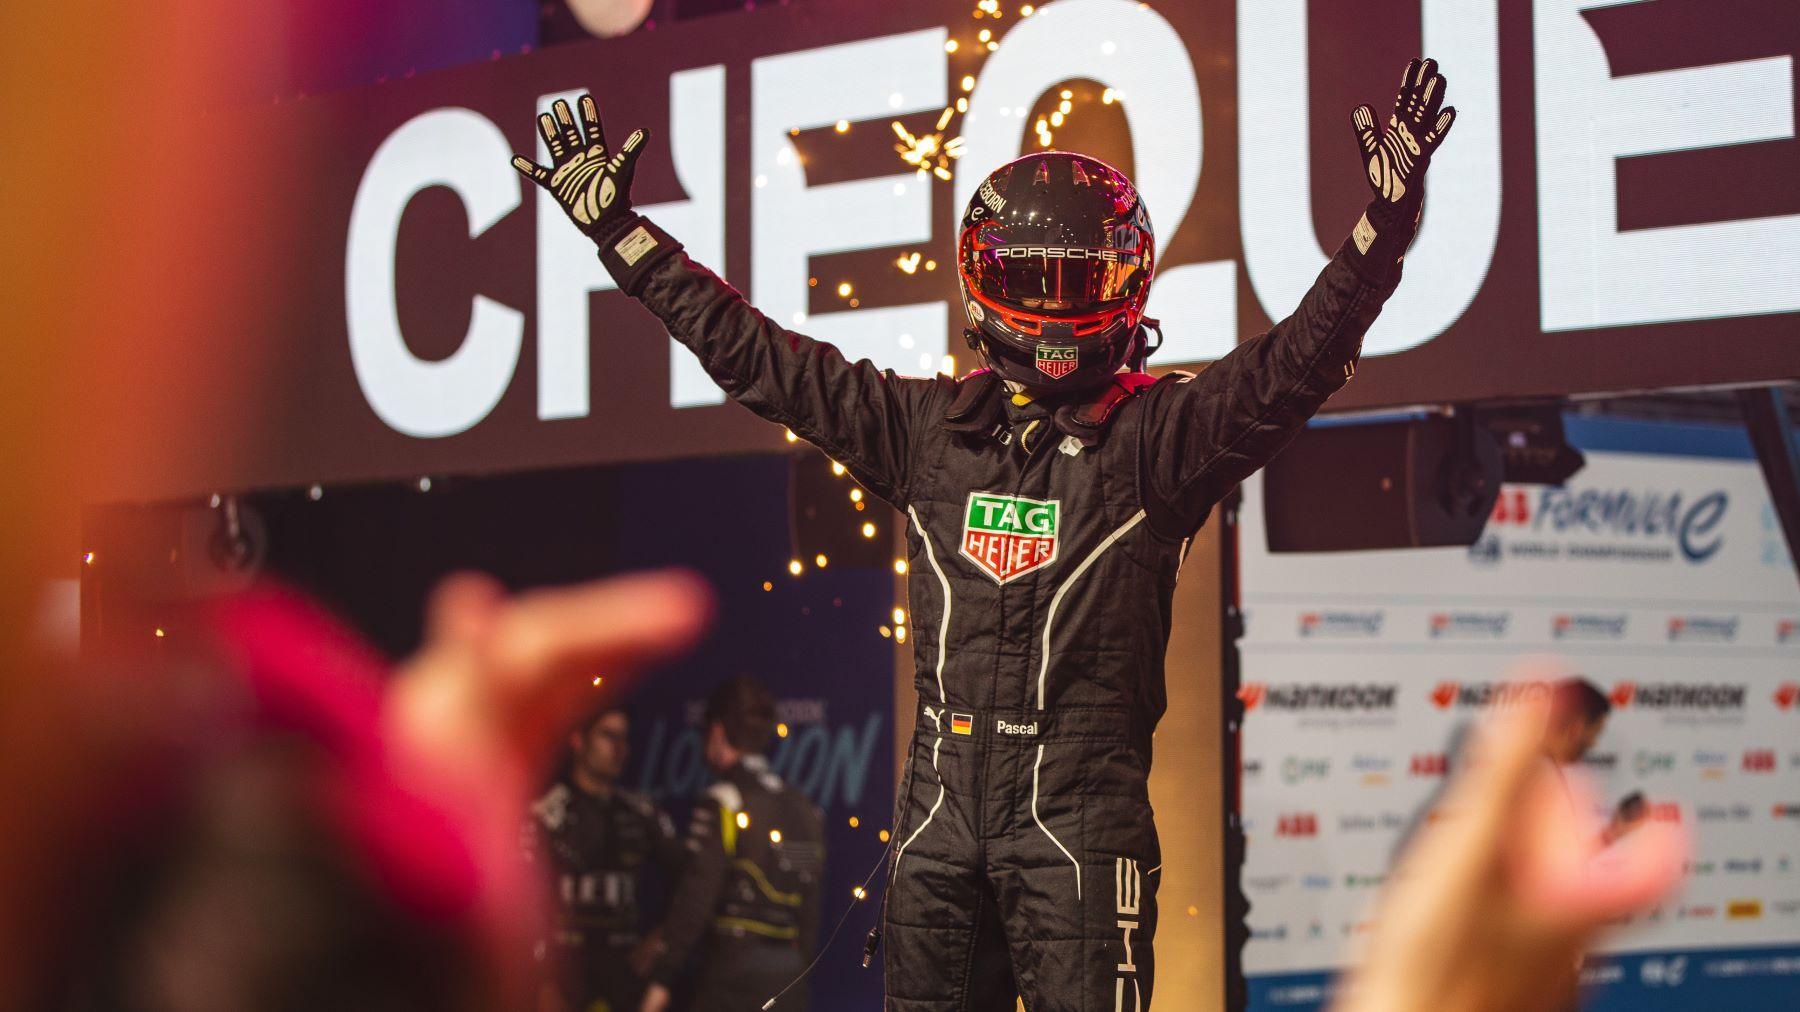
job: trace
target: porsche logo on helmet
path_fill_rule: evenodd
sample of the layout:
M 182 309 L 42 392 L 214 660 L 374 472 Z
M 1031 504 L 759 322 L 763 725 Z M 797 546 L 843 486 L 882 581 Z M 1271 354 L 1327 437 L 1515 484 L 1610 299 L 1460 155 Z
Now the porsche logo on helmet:
M 1037 369 L 1052 379 L 1062 379 L 1077 369 L 1079 365 L 1079 353 L 1077 348 L 1045 345 L 1039 345 L 1036 349 L 1035 359 Z

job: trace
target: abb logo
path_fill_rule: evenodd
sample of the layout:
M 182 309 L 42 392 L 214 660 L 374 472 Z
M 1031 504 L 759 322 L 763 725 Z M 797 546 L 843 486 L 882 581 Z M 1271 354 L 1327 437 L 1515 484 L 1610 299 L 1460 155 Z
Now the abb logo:
M 1411 758 L 1409 765 L 1409 775 L 1417 777 L 1432 777 L 1443 776 L 1448 773 L 1448 757 L 1446 752 L 1414 754 Z
M 1261 683 L 1246 683 L 1241 686 L 1236 695 L 1243 704 L 1246 711 L 1255 709 L 1263 700 L 1266 694 L 1266 686 Z
M 1510 524 L 1520 526 L 1530 523 L 1531 511 L 1525 490 L 1503 490 L 1497 500 L 1489 522 L 1498 525 Z
M 1789 682 L 1779 685 L 1773 695 L 1773 700 L 1778 708 L 1784 711 L 1793 709 L 1800 700 L 1800 683 Z
M 1278 817 L 1276 831 L 1277 837 L 1315 837 L 1319 834 L 1316 815 L 1312 813 L 1289 813 Z
M 1776 757 L 1773 749 L 1751 749 L 1745 751 L 1742 758 L 1741 768 L 1743 772 L 1752 773 L 1772 773 L 1776 767 Z

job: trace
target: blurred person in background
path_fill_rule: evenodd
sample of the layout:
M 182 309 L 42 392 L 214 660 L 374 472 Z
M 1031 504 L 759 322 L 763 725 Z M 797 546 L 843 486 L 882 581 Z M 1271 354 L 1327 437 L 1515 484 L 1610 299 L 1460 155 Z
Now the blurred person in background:
M 591 1012 L 634 1012 L 642 998 L 645 983 L 630 966 L 629 955 L 643 940 L 644 923 L 639 900 L 648 873 L 654 866 L 670 881 L 682 865 L 684 851 L 671 820 L 646 797 L 617 786 L 628 756 L 629 717 L 625 711 L 609 705 L 592 713 L 568 735 L 568 771 L 532 804 L 526 826 L 528 858 L 543 862 L 553 878 L 559 925 L 542 952 L 550 978 L 541 988 L 540 1009 Z
M 1552 716 L 1544 743 L 1544 752 L 1560 772 L 1581 763 L 1603 734 L 1611 711 L 1611 703 L 1599 687 L 1585 677 L 1574 676 L 1558 681 L 1552 688 Z M 1602 843 L 1612 843 L 1637 828 L 1645 817 L 1648 807 L 1641 792 L 1634 791 L 1619 801 L 1599 831 Z
M 707 700 L 702 721 L 705 762 L 719 776 L 694 806 L 688 833 L 689 864 L 671 900 L 668 915 L 640 952 L 639 968 L 657 980 L 645 996 L 642 1012 L 661 1012 L 670 1002 L 669 984 L 703 940 L 705 944 L 693 1008 L 698 1012 L 753 1012 L 799 977 L 817 946 L 820 892 L 824 866 L 823 818 L 817 806 L 777 777 L 763 753 L 775 733 L 775 699 L 761 684 L 750 678 L 735 678 L 722 683 Z M 784 1008 L 805 1009 L 805 990 L 781 1000 Z

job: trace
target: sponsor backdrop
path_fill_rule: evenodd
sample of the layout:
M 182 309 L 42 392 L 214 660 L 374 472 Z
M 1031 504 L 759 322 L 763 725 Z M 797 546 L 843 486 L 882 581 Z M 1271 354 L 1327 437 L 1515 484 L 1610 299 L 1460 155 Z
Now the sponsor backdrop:
M 1792 1007 L 1800 982 L 1800 596 L 1762 480 L 1740 431 L 1569 418 L 1569 438 L 1588 453 L 1588 465 L 1562 488 L 1508 485 L 1480 542 L 1471 548 L 1281 556 L 1266 553 L 1256 482 L 1243 512 L 1244 685 L 1243 808 L 1249 843 L 1244 878 L 1252 937 L 1244 958 L 1257 1008 L 1315 1007 L 1330 997 L 1330 972 L 1353 961 L 1396 850 L 1423 819 L 1456 759 L 1459 738 L 1484 707 L 1506 702 L 1497 685 L 1511 659 L 1526 652 L 1558 651 L 1609 694 L 1615 709 L 1586 765 L 1608 809 L 1627 793 L 1642 791 L 1653 818 L 1680 821 L 1698 844 L 1681 892 L 1612 935 L 1583 971 L 1591 1008 Z
M 193 173 L 204 178 L 237 152 L 255 152 L 253 207 L 191 217 L 189 241 L 228 231 L 236 269 L 208 281 L 227 314 L 194 323 L 194 347 L 159 350 L 123 420 L 155 432 L 163 410 L 217 442 L 247 430 L 259 438 L 240 459 L 216 445 L 151 445 L 111 496 L 143 497 L 779 448 L 781 433 L 734 408 L 652 319 L 615 291 L 585 239 L 507 161 L 536 147 L 534 114 L 557 97 L 594 90 L 615 140 L 639 124 L 653 130 L 634 195 L 654 217 L 772 316 L 906 373 L 968 368 L 951 252 L 958 211 L 992 167 L 1046 143 L 1090 152 L 1132 174 L 1151 209 L 1161 256 L 1148 310 L 1165 324 L 1159 366 L 1210 361 L 1290 312 L 1368 199 L 1347 115 L 1358 102 L 1391 103 L 1400 67 L 1421 50 L 1441 59 L 1461 119 L 1435 164 L 1423 226 L 1402 287 L 1368 336 L 1364 365 L 1332 409 L 1778 379 L 1800 374 L 1800 199 L 1792 0 L 1539 0 L 1336 4 L 1281 0 L 1061 0 L 972 19 L 969 0 L 885 4 L 808 0 L 658 27 L 616 40 L 558 45 L 430 72 L 431 60 L 377 85 L 270 102 L 267 92 L 232 95 L 234 135 L 195 150 Z

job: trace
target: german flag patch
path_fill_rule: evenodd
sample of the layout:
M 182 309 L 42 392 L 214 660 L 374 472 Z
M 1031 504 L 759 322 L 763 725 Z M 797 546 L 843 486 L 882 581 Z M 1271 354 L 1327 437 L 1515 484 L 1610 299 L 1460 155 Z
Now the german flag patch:
M 973 718 L 971 714 L 951 713 L 951 728 L 953 733 L 959 735 L 972 735 L 973 729 Z

